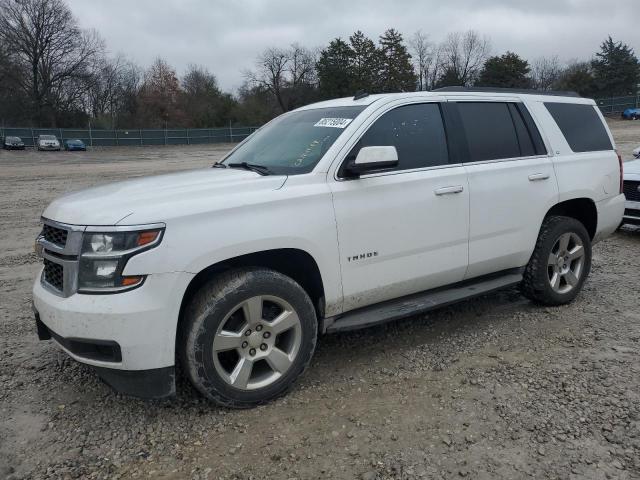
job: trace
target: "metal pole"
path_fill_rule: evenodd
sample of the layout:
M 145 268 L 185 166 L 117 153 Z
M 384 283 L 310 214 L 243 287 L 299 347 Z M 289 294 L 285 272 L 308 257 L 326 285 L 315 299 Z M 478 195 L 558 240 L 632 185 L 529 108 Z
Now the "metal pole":
M 89 121 L 89 130 L 90 146 L 93 147 L 92 129 L 91 125 L 91 121 Z

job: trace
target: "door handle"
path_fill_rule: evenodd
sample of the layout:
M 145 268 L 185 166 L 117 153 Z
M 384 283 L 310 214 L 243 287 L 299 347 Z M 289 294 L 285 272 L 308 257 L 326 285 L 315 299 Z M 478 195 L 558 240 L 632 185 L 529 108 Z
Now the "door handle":
M 550 178 L 550 175 L 547 173 L 535 173 L 537 174 L 532 174 L 528 176 L 529 181 L 536 181 L 545 180 Z
M 434 191 L 435 195 L 439 196 L 449 194 L 454 194 L 463 192 L 463 187 L 462 185 L 458 185 L 456 186 L 451 186 L 439 188 Z

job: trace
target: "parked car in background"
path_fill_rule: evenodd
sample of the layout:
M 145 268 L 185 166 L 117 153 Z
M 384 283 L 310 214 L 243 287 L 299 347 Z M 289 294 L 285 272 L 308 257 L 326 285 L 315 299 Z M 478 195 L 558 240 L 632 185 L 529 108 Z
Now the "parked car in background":
M 60 143 L 55 135 L 39 135 L 37 139 L 36 145 L 38 150 L 51 150 L 60 151 L 61 147 Z
M 16 136 L 6 136 L 3 141 L 2 144 L 3 149 L 12 150 L 25 150 L 25 145 L 21 138 Z
M 629 108 L 625 110 L 624 110 L 622 114 L 622 118 L 624 119 L 631 120 L 636 120 L 640 118 L 640 108 Z
M 86 151 L 86 146 L 82 140 L 78 139 L 68 139 L 64 141 L 64 149 L 67 151 Z
M 633 151 L 633 156 L 637 159 L 624 164 L 624 174 L 623 191 L 625 195 L 625 209 L 622 224 L 640 225 L 640 146 Z

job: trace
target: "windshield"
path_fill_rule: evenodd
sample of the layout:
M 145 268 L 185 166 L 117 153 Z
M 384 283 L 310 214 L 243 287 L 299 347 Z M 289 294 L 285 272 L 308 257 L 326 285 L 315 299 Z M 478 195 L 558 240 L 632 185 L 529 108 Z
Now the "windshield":
M 7 138 L 6 136 L 6 141 L 16 142 L 20 142 L 22 140 L 19 137 L 9 136 Z
M 366 106 L 346 107 L 323 108 L 293 112 L 281 116 L 256 132 L 242 145 L 223 161 L 225 165 L 244 163 L 258 165 L 266 167 L 274 174 L 281 174 L 292 175 L 310 172 L 315 166 L 348 125 Z
M 40 138 L 42 140 L 56 140 L 56 137 L 52 135 L 41 135 Z

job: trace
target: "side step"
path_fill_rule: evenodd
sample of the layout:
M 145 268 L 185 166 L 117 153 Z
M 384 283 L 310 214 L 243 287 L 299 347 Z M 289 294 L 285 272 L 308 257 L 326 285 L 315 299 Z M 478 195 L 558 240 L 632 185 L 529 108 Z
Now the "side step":
M 452 304 L 497 290 L 516 285 L 522 281 L 522 269 L 509 270 L 498 276 L 484 277 L 469 282 L 459 283 L 454 286 L 432 290 L 411 295 L 354 310 L 339 317 L 325 319 L 325 332 L 329 333 L 353 330 L 369 327 L 413 315 L 422 313 Z

